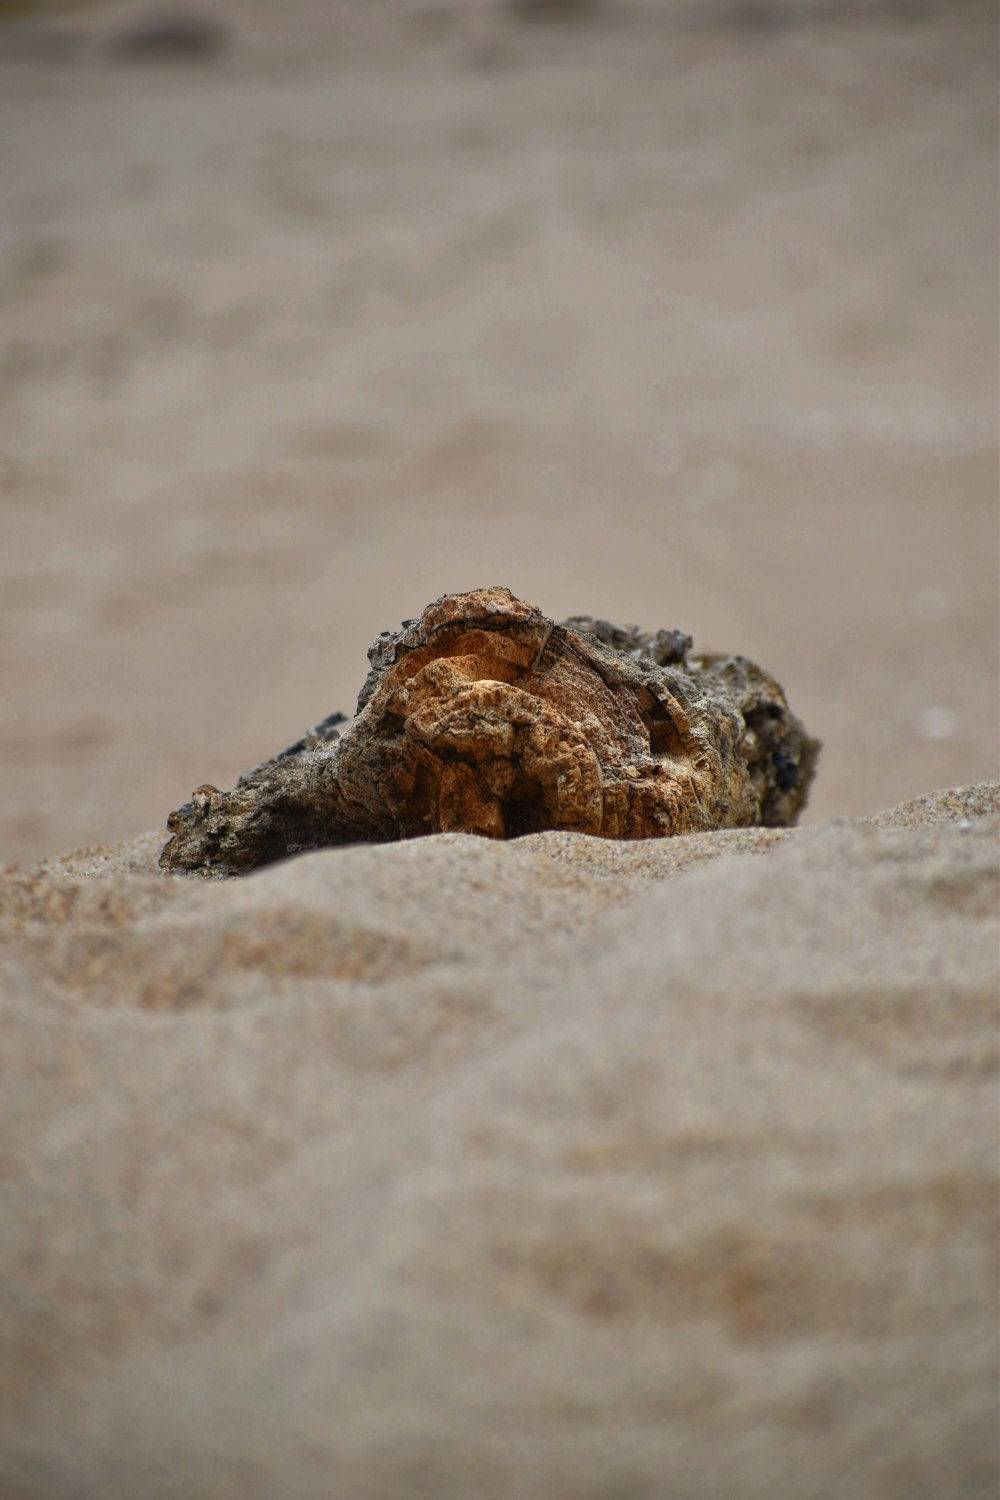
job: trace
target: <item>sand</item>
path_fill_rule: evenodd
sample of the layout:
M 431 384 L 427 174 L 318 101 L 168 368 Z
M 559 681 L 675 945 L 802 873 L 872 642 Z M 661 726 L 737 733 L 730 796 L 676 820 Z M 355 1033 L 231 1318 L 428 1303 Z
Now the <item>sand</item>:
M 227 883 L 157 873 L 158 836 L 55 860 L 3 879 L 2 1038 L 6 1201 L 0 1227 L 4 1333 L 0 1493 L 21 1500 L 403 1500 L 802 1499 L 988 1500 L 996 1491 L 998 784 L 928 796 L 870 821 L 839 820 L 802 831 L 734 831 L 631 844 L 550 832 L 503 844 L 460 835 L 318 852 Z
M 503 4 L 212 1 L 231 38 L 221 58 L 158 67 L 118 61 L 110 45 L 144 7 L 122 0 L 0 20 L 0 1498 L 45 1500 L 993 1500 L 997 1492 L 997 782 L 997 319 L 995 6 L 977 3 L 607 4 L 590 25 L 526 25 Z M 203 781 L 222 787 L 334 709 L 352 710 L 371 640 L 443 593 L 497 582 L 558 618 L 578 611 L 692 632 L 699 647 L 742 651 L 772 670 L 824 752 L 805 826 L 623 844 L 552 832 L 501 845 L 459 835 L 315 853 L 231 883 L 162 876 L 157 861 L 165 815 Z

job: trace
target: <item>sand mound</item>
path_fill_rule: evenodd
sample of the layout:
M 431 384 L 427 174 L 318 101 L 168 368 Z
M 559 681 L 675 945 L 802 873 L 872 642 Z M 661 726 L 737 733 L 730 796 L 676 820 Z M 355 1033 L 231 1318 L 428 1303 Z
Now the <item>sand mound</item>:
M 237 882 L 206 883 L 156 874 L 159 835 L 3 877 L 2 1024 L 9 1199 L 0 1226 L 5 1307 L 0 1492 L 29 1500 L 387 1500 L 398 1496 L 567 1500 L 992 1496 L 995 1492 L 996 929 L 1000 787 L 937 794 L 875 819 L 796 832 L 747 830 L 629 845 L 551 832 L 504 844 L 456 835 L 310 854 Z

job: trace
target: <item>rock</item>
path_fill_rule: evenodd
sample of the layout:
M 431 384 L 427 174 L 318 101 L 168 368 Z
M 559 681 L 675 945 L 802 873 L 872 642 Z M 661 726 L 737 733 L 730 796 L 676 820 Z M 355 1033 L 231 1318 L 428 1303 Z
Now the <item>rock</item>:
M 568 23 L 590 19 L 603 9 L 601 0 L 505 0 L 504 10 L 515 20 L 521 22 Z
M 226 50 L 228 33 L 218 22 L 192 12 L 164 11 L 151 13 L 120 32 L 112 42 L 112 52 L 121 59 L 146 62 L 197 61 L 214 60 Z
M 441 597 L 399 631 L 383 633 L 369 651 L 371 670 L 361 692 L 355 719 L 341 734 L 342 715 L 333 715 L 290 748 L 246 774 L 229 794 L 205 785 L 167 820 L 171 836 L 160 858 L 164 869 L 218 875 L 239 874 L 302 850 L 353 842 L 394 840 L 439 832 L 463 832 L 503 839 L 554 828 L 614 838 L 641 839 L 731 827 L 792 825 L 806 801 L 819 748 L 790 710 L 778 682 L 743 657 L 691 653 L 691 638 L 678 631 L 646 632 L 579 615 L 559 625 L 501 587 Z

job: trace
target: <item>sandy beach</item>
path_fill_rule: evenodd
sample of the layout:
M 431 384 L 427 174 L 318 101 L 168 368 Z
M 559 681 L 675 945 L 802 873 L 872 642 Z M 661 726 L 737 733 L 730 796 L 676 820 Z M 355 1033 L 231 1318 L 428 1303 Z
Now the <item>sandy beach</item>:
M 212 45 L 168 57 L 137 3 L 0 8 L 0 1213 L 0 1498 L 31 1500 L 994 1500 L 997 1490 L 998 876 L 996 28 L 992 5 L 633 3 L 532 5 L 217 1 Z M 455 833 L 306 853 L 235 880 L 166 874 L 157 866 L 167 814 L 204 782 L 223 788 L 336 708 L 352 713 L 371 642 L 443 593 L 502 583 L 558 621 L 577 612 L 692 633 L 697 648 L 746 653 L 775 675 L 823 753 L 803 824 L 628 841 L 549 830 L 504 842 Z
M 60 858 L 3 881 L 2 1011 L 8 1211 L 0 1228 L 5 1296 L 0 1491 L 19 1500 L 267 1500 L 647 1497 L 651 1500 L 829 1497 L 986 1500 L 995 1493 L 998 785 L 926 797 L 874 820 L 787 831 L 746 830 L 631 843 L 549 832 L 506 843 L 455 835 L 309 854 L 228 883 L 159 875 L 154 835 L 104 854 Z

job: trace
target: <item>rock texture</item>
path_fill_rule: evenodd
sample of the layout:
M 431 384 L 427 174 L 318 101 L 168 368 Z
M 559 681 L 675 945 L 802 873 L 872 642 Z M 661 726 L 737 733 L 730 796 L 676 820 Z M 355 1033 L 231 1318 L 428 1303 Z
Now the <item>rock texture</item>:
M 441 597 L 397 632 L 385 632 L 368 652 L 371 666 L 352 725 L 341 733 L 335 714 L 289 749 L 242 778 L 230 794 L 206 785 L 170 817 L 163 868 L 233 875 L 303 850 L 356 841 L 385 841 L 438 832 L 466 832 L 502 839 L 552 828 L 634 840 L 728 827 L 791 825 L 806 801 L 819 747 L 793 715 L 775 679 L 742 657 L 691 654 L 691 638 L 676 630 L 649 634 L 580 615 L 558 625 L 501 587 Z
M 0 1495 L 30 1500 L 672 1500 L 996 1500 L 998 787 L 938 794 L 872 821 L 793 830 L 751 828 L 628 843 L 550 831 L 506 843 L 453 835 L 317 852 L 230 883 L 168 880 L 156 871 L 157 837 L 0 877 L 0 1018 L 5 1199 L 0 1221 Z

